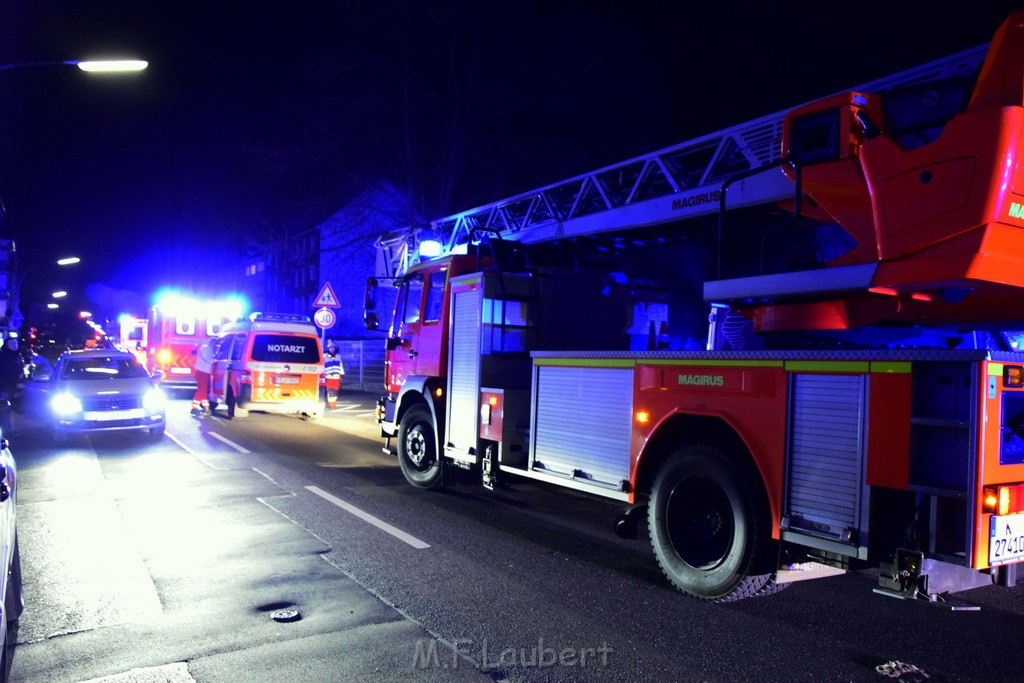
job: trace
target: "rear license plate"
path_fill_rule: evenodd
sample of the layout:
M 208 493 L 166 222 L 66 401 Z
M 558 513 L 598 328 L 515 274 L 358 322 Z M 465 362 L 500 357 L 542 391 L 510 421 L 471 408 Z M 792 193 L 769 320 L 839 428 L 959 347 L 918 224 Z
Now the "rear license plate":
M 143 409 L 130 409 L 128 410 L 94 411 L 85 412 L 83 416 L 85 420 L 98 421 L 105 421 L 124 420 L 144 417 L 145 414 Z
M 278 377 L 273 380 L 275 384 L 285 384 L 294 385 L 300 383 L 300 378 L 294 377 Z
M 170 369 L 170 374 L 191 374 L 191 369 L 187 367 L 175 367 Z
M 1004 516 L 992 516 L 991 521 L 991 530 L 989 550 L 989 565 L 994 566 L 1021 561 L 1024 557 L 1024 513 Z

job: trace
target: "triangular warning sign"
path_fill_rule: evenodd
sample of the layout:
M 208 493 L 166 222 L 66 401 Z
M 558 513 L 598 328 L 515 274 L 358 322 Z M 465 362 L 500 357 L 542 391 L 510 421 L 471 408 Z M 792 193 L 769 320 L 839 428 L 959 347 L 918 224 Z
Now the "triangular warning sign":
M 313 303 L 314 308 L 315 307 L 341 308 L 336 296 L 329 282 L 325 282 L 319 293 Z

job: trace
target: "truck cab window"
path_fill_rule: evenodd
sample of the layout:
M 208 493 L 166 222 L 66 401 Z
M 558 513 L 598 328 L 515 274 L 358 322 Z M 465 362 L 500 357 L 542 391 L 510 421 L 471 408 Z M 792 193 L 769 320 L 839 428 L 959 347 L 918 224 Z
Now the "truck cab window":
M 423 288 L 423 278 L 422 274 L 417 274 L 411 278 L 406 285 L 405 308 L 402 319 L 404 325 L 415 324 L 419 322 L 421 317 L 421 308 Z
M 439 321 L 442 313 L 444 285 L 446 277 L 447 269 L 442 269 L 430 275 L 428 287 L 424 319 L 424 323 L 435 323 Z

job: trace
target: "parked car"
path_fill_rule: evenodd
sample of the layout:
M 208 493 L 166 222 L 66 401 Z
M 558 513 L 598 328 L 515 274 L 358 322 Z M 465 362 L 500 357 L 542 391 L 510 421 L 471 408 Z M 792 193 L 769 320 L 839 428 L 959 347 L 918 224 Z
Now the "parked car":
M 55 442 L 63 441 L 68 434 L 128 430 L 146 431 L 158 438 L 164 433 L 166 399 L 155 380 L 131 353 L 110 349 L 67 351 L 60 356 L 51 370 L 43 366 L 36 366 L 25 388 L 22 403 L 26 416 L 47 422 Z
M 0 640 L 2 647 L 0 654 L 0 680 L 7 680 L 11 662 L 8 644 L 8 632 L 19 618 L 23 610 L 23 589 L 16 521 L 16 465 L 6 436 L 0 435 L 0 521 L 0 558 L 3 564 L 0 573 L 0 610 L 3 614 L 0 618 Z

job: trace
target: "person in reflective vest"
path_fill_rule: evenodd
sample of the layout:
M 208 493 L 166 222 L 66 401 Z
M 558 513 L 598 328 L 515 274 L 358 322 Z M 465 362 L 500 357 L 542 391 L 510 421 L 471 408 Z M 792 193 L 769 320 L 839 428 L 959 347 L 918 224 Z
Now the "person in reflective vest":
M 334 341 L 328 341 L 324 356 L 326 401 L 328 410 L 336 406 L 338 393 L 341 385 L 341 380 L 345 373 L 343 365 L 338 348 Z

